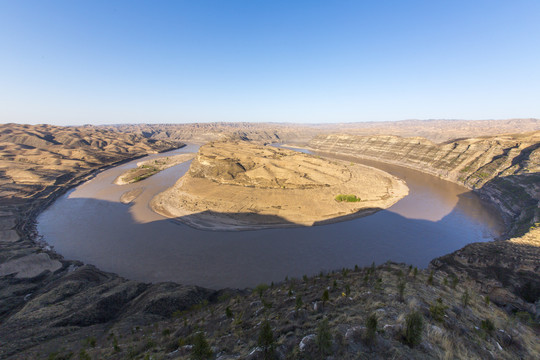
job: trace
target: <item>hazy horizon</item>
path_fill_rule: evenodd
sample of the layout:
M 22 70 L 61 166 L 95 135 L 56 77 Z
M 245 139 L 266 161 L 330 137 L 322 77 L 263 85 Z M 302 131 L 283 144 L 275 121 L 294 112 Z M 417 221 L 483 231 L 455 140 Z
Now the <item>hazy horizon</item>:
M 386 120 L 372 121 L 368 120 L 362 121 L 336 122 L 323 122 L 317 123 L 286 121 L 226 121 L 178 122 L 144 122 L 104 123 L 95 124 L 89 123 L 71 124 L 69 123 L 61 124 L 38 122 L 15 122 L 11 121 L 1 122 L 3 124 L 9 124 L 9 123 L 25 125 L 39 125 L 74 126 L 110 126 L 163 125 L 180 125 L 203 124 L 257 124 L 261 125 L 266 124 L 305 126 L 307 127 L 312 126 L 330 127 L 336 125 L 375 124 L 379 124 L 405 122 L 435 122 L 439 121 L 450 122 L 454 121 L 457 122 L 481 122 L 500 121 L 500 122 L 516 120 L 540 120 L 539 118 L 528 117 L 526 118 L 488 119 L 414 119 Z
M 524 118 L 540 118 L 540 66 L 536 65 L 540 54 L 540 2 L 530 0 L 507 3 L 487 1 L 336 2 L 304 1 L 291 2 L 215 1 L 180 2 L 116 1 L 75 2 L 57 1 L 0 2 L 0 82 L 0 123 L 75 125 L 92 124 L 96 125 L 231 122 L 319 124 L 414 120 L 488 120 Z

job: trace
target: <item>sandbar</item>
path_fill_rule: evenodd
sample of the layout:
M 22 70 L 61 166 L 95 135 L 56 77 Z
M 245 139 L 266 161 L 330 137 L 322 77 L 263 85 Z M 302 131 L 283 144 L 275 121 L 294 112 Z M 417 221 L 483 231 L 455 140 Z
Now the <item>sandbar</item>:
M 221 231 L 248 230 L 297 226 L 310 226 L 342 221 L 371 214 L 389 207 L 409 193 L 405 182 L 381 170 L 350 162 L 331 160 L 286 149 L 258 145 L 243 141 L 229 142 L 215 142 L 202 146 L 192 162 L 189 171 L 170 188 L 155 196 L 150 203 L 152 209 L 163 216 L 174 218 L 188 225 L 199 229 Z M 340 195 L 352 195 L 357 201 L 351 202 L 335 200 Z

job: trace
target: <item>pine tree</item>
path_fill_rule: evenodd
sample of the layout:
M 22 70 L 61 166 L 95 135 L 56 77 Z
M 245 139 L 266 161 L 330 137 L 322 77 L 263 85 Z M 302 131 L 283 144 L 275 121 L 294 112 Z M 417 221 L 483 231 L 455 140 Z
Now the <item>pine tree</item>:
M 329 302 L 329 293 L 327 289 L 325 289 L 325 291 L 323 293 L 322 297 L 323 307 L 328 300 Z
M 317 329 L 316 340 L 317 347 L 319 352 L 321 356 L 329 355 L 332 351 L 332 335 L 330 331 L 329 326 L 328 319 L 326 318 L 320 322 Z
M 259 335 L 258 340 L 258 346 L 263 349 L 264 359 L 266 360 L 275 359 L 274 345 L 275 347 L 274 339 L 271 327 L 269 321 L 265 320 L 262 325 Z
M 297 312 L 303 305 L 303 303 L 301 295 L 299 295 L 296 297 L 296 301 L 295 308 Z
M 209 359 L 214 355 L 205 337 L 203 332 L 197 332 L 193 339 L 193 344 L 191 358 L 195 360 L 205 360 Z
M 413 312 L 408 314 L 406 318 L 406 327 L 405 340 L 408 345 L 412 347 L 421 343 L 422 338 L 422 334 L 424 323 L 422 315 L 418 312 Z

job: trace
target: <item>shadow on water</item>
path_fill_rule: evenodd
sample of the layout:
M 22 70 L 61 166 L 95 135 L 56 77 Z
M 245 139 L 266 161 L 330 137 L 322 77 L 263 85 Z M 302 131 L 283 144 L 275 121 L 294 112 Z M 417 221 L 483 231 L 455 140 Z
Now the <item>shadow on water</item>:
M 307 226 L 289 221 L 282 217 L 276 215 L 260 214 L 251 212 L 231 213 L 223 213 L 210 210 L 205 210 L 201 212 L 171 219 L 175 223 L 187 225 L 199 230 L 226 232 L 234 231 L 232 232 L 255 230 L 301 227 L 306 228 Z M 337 223 L 356 219 L 362 217 L 371 215 L 381 210 L 381 208 L 365 208 L 358 212 L 335 217 L 331 219 L 323 220 L 314 222 L 314 226 Z
M 295 277 L 344 267 L 365 266 L 390 260 L 425 267 L 431 259 L 454 251 L 471 242 L 491 240 L 494 234 L 491 229 L 464 212 L 461 203 L 470 201 L 470 194 L 466 192 L 458 196 L 458 201 L 451 211 L 436 221 L 406 217 L 391 209 L 382 210 L 370 216 L 343 222 L 310 227 L 296 227 L 291 228 L 233 232 L 201 231 L 185 225 L 181 218 L 156 220 L 144 223 L 135 221 L 125 205 L 117 202 L 83 198 L 64 198 L 54 210 L 43 213 L 40 218 L 40 231 L 57 252 L 70 259 L 75 259 L 95 265 L 101 269 L 114 272 L 131 279 L 154 282 L 161 281 L 173 281 L 184 284 L 193 284 L 213 288 L 254 286 L 259 283 L 283 280 L 286 276 Z M 265 217 L 264 221 L 284 221 L 277 217 L 271 218 Z

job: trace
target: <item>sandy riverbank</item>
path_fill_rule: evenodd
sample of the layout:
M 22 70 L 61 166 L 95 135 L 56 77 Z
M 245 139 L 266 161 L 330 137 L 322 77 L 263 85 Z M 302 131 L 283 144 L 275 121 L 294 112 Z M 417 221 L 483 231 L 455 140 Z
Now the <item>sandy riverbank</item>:
M 153 198 L 150 204 L 152 209 L 162 215 L 175 218 L 195 228 L 207 230 L 245 230 L 294 226 L 309 226 L 346 220 L 371 214 L 376 211 L 387 208 L 408 194 L 408 189 L 404 182 L 380 170 L 357 164 L 339 161 L 332 161 L 290 150 L 239 142 L 217 142 L 201 147 L 188 172 L 172 187 Z M 354 202 L 336 201 L 336 196 L 341 194 L 355 195 L 361 201 Z
M 160 158 L 144 161 L 137 163 L 137 167 L 126 171 L 113 182 L 118 185 L 122 185 L 134 183 L 143 180 L 164 170 L 190 160 L 196 155 L 193 153 L 188 153 L 186 154 L 182 154 L 170 156 L 165 156 Z

